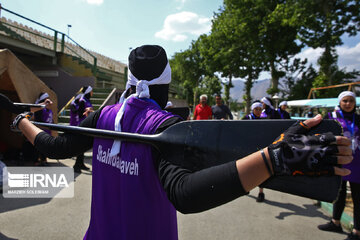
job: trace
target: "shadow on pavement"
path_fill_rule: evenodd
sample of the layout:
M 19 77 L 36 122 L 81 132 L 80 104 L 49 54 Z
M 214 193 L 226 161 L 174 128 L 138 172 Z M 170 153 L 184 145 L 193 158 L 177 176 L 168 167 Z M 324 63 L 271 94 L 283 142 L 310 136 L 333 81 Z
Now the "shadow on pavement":
M 11 238 L 6 236 L 0 232 L 0 239 L 3 240 L 19 240 L 16 238 Z
M 321 211 L 319 211 L 319 207 L 318 207 L 314 204 L 304 204 L 301 206 L 296 205 L 291 203 L 286 203 L 278 202 L 267 199 L 262 203 L 258 203 L 261 204 L 266 204 L 289 210 L 290 211 L 284 211 L 279 213 L 279 215 L 275 217 L 280 220 L 284 220 L 286 217 L 294 215 L 301 216 L 314 217 L 318 217 L 322 218 L 326 220 L 330 220 L 330 217 L 326 215 Z M 248 195 L 247 196 L 256 200 L 257 196 Z

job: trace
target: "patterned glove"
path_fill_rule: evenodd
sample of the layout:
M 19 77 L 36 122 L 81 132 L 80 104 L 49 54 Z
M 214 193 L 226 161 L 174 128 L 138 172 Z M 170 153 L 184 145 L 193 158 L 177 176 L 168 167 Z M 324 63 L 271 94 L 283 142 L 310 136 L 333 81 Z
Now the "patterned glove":
M 337 158 L 335 155 L 338 151 L 335 136 L 331 133 L 311 135 L 307 135 L 310 129 L 302 122 L 298 121 L 276 139 L 268 148 L 269 153 L 274 171 L 274 175 L 334 175 L 334 167 L 337 163 Z
M 18 130 L 19 130 L 18 127 L 19 122 L 24 118 L 31 119 L 33 115 L 33 113 L 31 112 L 26 112 L 22 113 L 16 116 L 11 125 L 11 128 Z

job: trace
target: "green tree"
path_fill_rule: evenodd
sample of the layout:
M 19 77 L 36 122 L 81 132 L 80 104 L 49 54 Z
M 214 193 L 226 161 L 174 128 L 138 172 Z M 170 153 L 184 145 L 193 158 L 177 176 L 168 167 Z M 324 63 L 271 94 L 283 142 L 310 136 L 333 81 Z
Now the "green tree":
M 268 93 L 272 95 L 279 92 L 279 79 L 285 75 L 284 63 L 289 63 L 288 59 L 301 51 L 302 46 L 296 39 L 298 29 L 296 25 L 292 25 L 288 22 L 283 20 L 287 13 L 281 10 L 286 8 L 282 6 L 287 2 L 282 0 L 259 0 L 255 1 L 249 0 L 224 0 L 225 11 L 230 11 L 229 17 L 233 18 L 231 21 L 236 23 L 238 29 L 241 33 L 241 35 L 250 37 L 257 51 L 261 53 L 263 69 L 271 72 L 271 85 L 268 91 Z
M 198 102 L 198 98 L 201 94 L 205 93 L 210 96 L 221 92 L 221 86 L 219 78 L 213 72 L 209 71 L 209 67 L 206 67 L 204 57 L 200 51 L 204 44 L 207 38 L 207 35 L 202 35 L 195 41 L 191 42 L 191 47 L 187 50 L 183 52 L 177 53 L 169 60 L 172 71 L 172 78 L 177 84 L 181 85 L 184 89 L 183 96 L 186 96 L 187 101 L 190 105 L 194 105 Z
M 355 70 L 351 71 L 352 72 L 347 72 L 346 69 L 340 69 L 335 65 L 333 65 L 331 70 L 332 74 L 331 79 L 332 77 L 333 85 L 334 85 L 351 82 L 359 76 L 360 76 L 360 72 Z M 316 90 L 315 96 L 321 98 L 329 98 L 338 96 L 342 91 L 347 90 L 347 86 L 342 88 L 330 88 L 325 90 L 317 91 Z M 328 86 L 326 81 L 327 79 L 324 73 L 320 72 L 316 78 L 315 78 L 312 86 L 315 88 L 317 87 L 321 87 Z
M 292 93 L 294 85 L 296 84 L 303 74 L 305 74 L 311 69 L 317 74 L 315 70 L 311 65 L 308 69 L 306 69 L 307 59 L 303 60 L 296 58 L 290 60 L 293 62 L 285 64 L 286 73 L 282 80 L 279 84 L 281 90 L 280 91 L 280 95 L 279 95 L 281 99 L 287 99 L 288 96 Z M 312 82 L 316 76 L 316 75 L 312 79 Z M 304 97 L 302 98 L 305 98 L 305 94 Z
M 216 76 L 205 76 L 203 80 L 201 82 L 197 90 L 198 94 L 199 92 L 199 96 L 202 94 L 206 94 L 208 97 L 208 103 L 209 105 L 213 105 L 215 103 L 214 99 L 214 95 L 219 94 L 220 96 L 222 88 L 219 78 Z
M 287 60 L 300 52 L 302 45 L 296 39 L 298 27 L 282 20 L 286 14 L 279 9 L 287 9 L 281 6 L 285 4 L 285 1 L 275 0 L 224 0 L 224 6 L 214 17 L 210 38 L 213 39 L 211 47 L 205 48 L 209 52 L 206 56 L 212 56 L 211 63 L 214 69 L 229 79 L 229 83 L 225 90 L 225 99 L 228 95 L 228 90 L 231 86 L 231 81 L 233 77 L 246 78 L 245 94 L 244 98 L 247 103 L 247 110 L 249 109 L 251 101 L 250 91 L 254 82 L 258 78 L 260 71 L 270 71 L 272 80 L 268 93 L 274 94 L 279 92 L 279 79 L 285 75 L 285 64 L 291 62 Z M 204 59 L 210 61 L 208 57 Z
M 291 82 L 291 85 L 288 86 L 289 91 L 286 93 L 288 94 L 287 99 L 290 100 L 306 99 L 312 87 L 312 84 L 314 80 L 317 76 L 317 72 L 316 71 L 311 64 L 305 71 L 302 75 L 297 81 Z
M 246 94 L 247 96 L 246 100 L 249 110 L 251 99 L 250 92 L 253 82 L 258 79 L 259 74 L 263 69 L 261 57 L 261 48 L 258 47 L 258 31 L 250 31 L 253 29 L 251 24 L 243 23 L 239 20 L 239 16 L 247 12 L 243 9 L 235 9 L 228 7 L 225 3 L 225 8 L 221 9 L 219 13 L 215 14 L 211 33 L 205 46 L 202 50 L 205 57 L 206 65 L 213 71 L 218 71 L 222 76 L 228 80 L 224 83 L 224 100 L 227 105 L 229 105 L 230 97 L 230 89 L 233 87 L 232 82 L 233 77 L 240 78 L 246 78 L 247 82 Z
M 299 27 L 298 36 L 300 41 L 313 48 L 317 48 L 319 47 L 324 49 L 322 56 L 318 59 L 319 69 L 319 74 L 313 86 L 325 86 L 337 84 L 340 79 L 334 78 L 337 74 L 334 72 L 338 71 L 337 64 L 337 60 L 338 58 L 335 47 L 343 44 L 341 38 L 344 34 L 348 34 L 350 36 L 355 36 L 360 29 L 360 2 L 357 0 L 291 0 L 286 2 L 287 6 L 285 12 L 289 14 L 287 20 L 291 25 Z

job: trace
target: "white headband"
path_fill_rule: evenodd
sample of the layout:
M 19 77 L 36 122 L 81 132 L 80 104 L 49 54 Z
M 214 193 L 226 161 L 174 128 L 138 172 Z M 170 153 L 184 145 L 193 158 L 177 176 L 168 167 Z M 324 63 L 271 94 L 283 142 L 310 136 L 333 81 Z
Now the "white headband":
M 264 103 L 272 109 L 274 109 L 274 108 L 270 102 L 267 98 L 263 97 L 261 100 L 261 102 L 263 102 Z
M 168 101 L 166 107 L 164 108 L 173 107 L 173 105 L 171 101 Z
M 287 102 L 288 101 L 283 101 L 279 104 L 279 108 L 280 107 L 284 105 L 288 105 Z
M 168 84 L 171 82 L 171 68 L 168 62 L 165 68 L 161 75 L 157 78 L 153 79 L 149 81 L 145 80 L 139 80 L 132 74 L 130 70 L 128 72 L 128 79 L 125 90 L 121 96 L 119 101 L 122 105 L 116 116 L 115 121 L 115 131 L 121 132 L 121 126 L 120 122 L 124 113 L 128 100 L 133 97 L 146 98 L 150 98 L 149 85 Z M 120 152 L 121 142 L 120 140 L 115 140 L 112 147 L 111 151 L 110 156 L 114 156 Z M 132 85 L 136 85 L 136 93 L 131 95 L 125 99 L 125 95 L 127 91 Z
M 93 90 L 91 86 L 88 86 L 85 92 L 84 91 L 84 95 L 88 94 L 89 93 Z
M 44 93 L 36 100 L 35 104 L 37 104 L 43 101 L 48 98 L 49 98 L 49 97 L 48 93 Z
M 148 85 L 165 84 L 169 84 L 171 81 L 171 69 L 169 64 L 168 62 L 162 74 L 157 78 L 153 79 L 149 81 L 145 80 L 138 80 L 131 72 L 129 68 L 128 73 L 128 79 L 125 90 L 121 96 L 119 102 L 119 103 L 123 103 L 125 99 L 125 95 L 127 91 L 131 86 L 131 85 L 136 86 L 136 95 L 141 98 L 143 97 L 148 98 L 150 97 Z
M 79 100 L 83 95 L 84 94 L 80 94 L 76 95 L 72 102 L 72 104 L 77 100 Z
M 252 104 L 251 107 L 252 112 L 254 109 L 259 107 L 262 108 L 262 106 L 263 106 L 261 102 L 256 102 Z
M 350 96 L 354 98 L 356 102 L 356 96 L 353 92 L 349 91 L 344 91 L 340 93 L 338 97 L 339 103 L 341 102 L 342 98 L 347 97 L 345 96 Z
M 76 95 L 76 96 L 74 100 L 80 99 L 83 95 L 84 94 L 80 94 Z

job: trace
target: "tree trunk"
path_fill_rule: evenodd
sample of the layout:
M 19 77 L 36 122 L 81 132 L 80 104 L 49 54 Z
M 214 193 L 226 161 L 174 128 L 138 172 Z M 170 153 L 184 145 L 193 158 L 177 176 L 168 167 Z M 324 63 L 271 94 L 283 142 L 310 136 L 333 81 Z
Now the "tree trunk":
M 279 74 L 275 66 L 275 63 L 273 61 L 270 63 L 271 77 L 271 81 L 270 92 L 267 92 L 272 95 L 273 95 L 279 92 L 278 86 L 279 82 Z
M 244 99 L 246 102 L 246 108 L 245 113 L 247 116 L 250 112 L 252 98 L 251 97 L 251 91 L 253 84 L 253 79 L 251 75 L 249 75 L 247 80 L 245 84 L 245 92 Z
M 231 106 L 229 105 L 230 101 L 230 89 L 232 86 L 232 76 L 230 73 L 229 78 L 229 80 L 228 85 L 227 83 L 224 87 L 224 91 L 225 97 L 224 101 L 227 106 Z
M 194 99 L 193 97 L 194 103 L 194 110 L 195 108 L 195 107 L 198 103 L 199 101 L 198 94 L 199 80 L 198 78 L 196 86 L 194 90 Z

